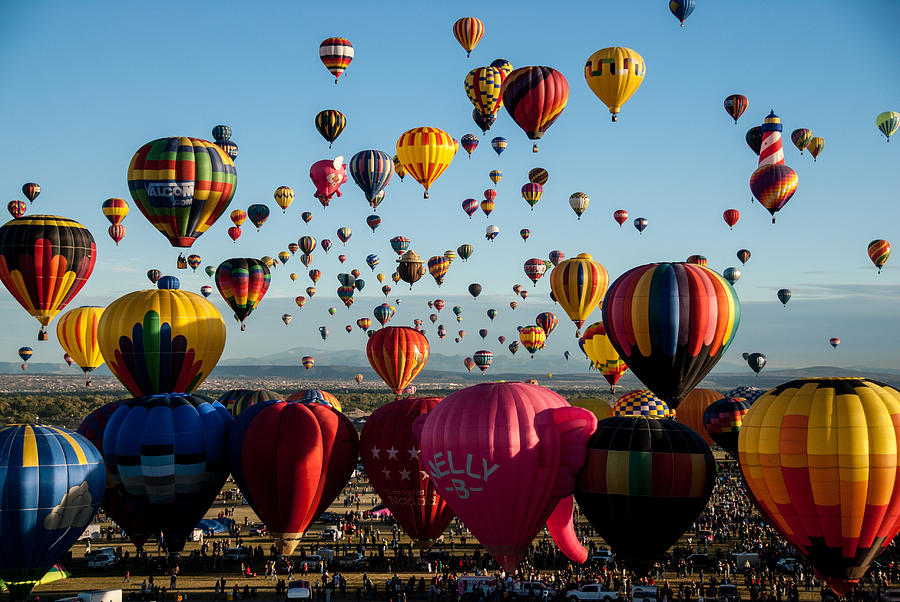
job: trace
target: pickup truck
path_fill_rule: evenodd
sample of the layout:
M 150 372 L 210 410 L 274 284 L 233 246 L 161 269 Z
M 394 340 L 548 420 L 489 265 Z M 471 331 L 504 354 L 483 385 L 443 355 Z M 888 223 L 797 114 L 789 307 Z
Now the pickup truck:
M 528 581 L 526 582 L 516 583 L 511 589 L 507 590 L 510 599 L 514 600 L 518 598 L 540 598 L 546 589 L 548 597 L 552 597 L 557 593 L 553 589 L 548 587 L 543 583 L 539 581 Z
M 617 591 L 606 589 L 603 584 L 598 583 L 585 585 L 578 589 L 566 591 L 566 598 L 568 602 L 587 601 L 595 601 L 610 602 L 615 599 L 619 599 L 619 592 Z
M 360 568 L 365 566 L 366 562 L 366 557 L 360 553 L 355 552 L 346 554 L 335 559 L 334 565 L 339 568 Z
M 600 547 L 592 553 L 589 560 L 593 563 L 597 563 L 603 565 L 607 565 L 612 564 L 615 560 L 615 554 L 605 547 Z

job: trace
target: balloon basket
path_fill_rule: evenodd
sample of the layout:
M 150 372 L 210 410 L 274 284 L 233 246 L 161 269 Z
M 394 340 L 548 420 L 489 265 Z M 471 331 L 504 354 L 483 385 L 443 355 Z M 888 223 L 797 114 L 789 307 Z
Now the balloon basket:
M 45 329 L 46 328 L 41 328 L 39 331 L 37 338 L 38 341 L 47 341 L 48 339 L 48 335 Z

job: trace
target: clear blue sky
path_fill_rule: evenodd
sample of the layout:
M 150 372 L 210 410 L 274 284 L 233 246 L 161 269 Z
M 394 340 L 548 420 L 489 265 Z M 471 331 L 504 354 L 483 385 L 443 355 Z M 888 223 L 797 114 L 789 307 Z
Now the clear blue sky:
M 763 351 L 773 368 L 812 365 L 894 367 L 899 329 L 900 258 L 894 257 L 879 276 L 866 256 L 866 244 L 876 237 L 900 244 L 896 170 L 900 159 L 900 141 L 887 145 L 873 123 L 876 113 L 900 109 L 900 64 L 893 24 L 900 20 L 900 3 L 885 1 L 853 5 L 838 1 L 748 2 L 700 0 L 683 30 L 662 0 L 601 2 L 433 3 L 410 2 L 329 4 L 300 2 L 8 2 L 0 29 L 0 159 L 3 202 L 21 197 L 21 184 L 36 180 L 44 190 L 29 211 L 74 217 L 92 230 L 98 245 L 97 270 L 72 305 L 102 304 L 149 285 L 144 273 L 152 266 L 172 274 L 177 253 L 142 217 L 127 193 L 126 170 L 133 152 L 152 139 L 179 134 L 207 138 L 216 123 L 230 124 L 239 147 L 237 191 L 231 209 L 264 201 L 273 212 L 259 234 L 247 223 L 237 245 L 227 239 L 227 212 L 192 248 L 210 265 L 232 256 L 273 256 L 304 233 L 335 242 L 329 255 L 317 249 L 312 266 L 324 271 L 317 296 L 300 311 L 292 301 L 310 283 L 297 257 L 274 271 L 270 291 L 241 334 L 217 292 L 211 297 L 230 325 L 224 358 L 267 355 L 293 347 L 363 350 L 363 336 L 342 331 L 385 299 L 363 258 L 377 252 L 388 275 L 395 264 L 388 238 L 404 233 L 425 258 L 470 241 L 477 250 L 469 263 L 455 261 L 441 290 L 427 275 L 412 290 L 398 284 L 388 300 L 403 297 L 394 324 L 425 318 L 434 351 L 466 356 L 483 347 L 476 330 L 489 327 L 488 349 L 509 354 L 496 340 L 545 310 L 557 311 L 561 322 L 543 354 L 579 353 L 572 324 L 548 298 L 548 278 L 533 288 L 521 269 L 524 261 L 558 248 L 570 256 L 589 251 L 615 277 L 635 265 L 702 253 L 717 271 L 736 264 L 740 247 L 753 252 L 736 287 L 744 307 L 743 323 L 722 367 L 739 368 L 741 351 Z M 421 187 L 410 178 L 392 180 L 379 211 L 383 223 L 374 235 L 364 224 L 370 209 L 351 179 L 326 211 L 313 197 L 308 167 L 317 160 L 374 148 L 393 154 L 398 134 L 417 125 L 441 126 L 457 138 L 477 131 L 463 87 L 466 72 L 501 56 L 517 67 L 541 63 L 559 69 L 570 81 L 569 105 L 541 142 L 539 154 L 504 111 L 469 161 L 462 149 L 424 202 Z M 802 126 L 825 138 L 826 147 L 815 164 L 785 140 L 786 162 L 799 173 L 799 190 L 772 226 L 768 214 L 750 199 L 748 180 L 757 160 L 744 141 L 745 130 L 760 123 L 771 108 L 783 118 L 785 133 Z M 648 63 L 646 79 L 614 125 L 583 79 L 583 62 L 595 50 L 615 44 L 636 49 Z M 19 345 L 34 347 L 34 362 L 58 361 L 63 353 L 55 341 L 35 342 L 37 324 L 3 291 L 3 359 L 14 362 Z M 337 87 L 317 57 L 319 41 L 334 34 L 350 38 L 357 53 Z M 449 307 L 462 303 L 467 336 L 460 345 L 437 339 L 424 301 L 439 297 L 448 301 L 440 320 L 452 334 L 458 328 Z M 126 238 L 116 249 L 99 206 L 108 197 L 125 197 L 131 205 Z M 489 187 L 488 170 L 503 169 L 496 210 L 467 219 L 459 203 Z M 348 115 L 348 127 L 331 151 L 315 130 L 312 118 L 322 108 L 336 108 Z M 484 20 L 486 34 L 468 60 L 450 31 L 455 19 L 469 14 Z M 348 312 L 336 297 L 337 272 L 362 269 L 367 286 Z M 543 198 L 532 213 L 518 191 L 535 165 L 551 172 Z M 735 127 L 721 104 L 730 93 L 746 94 L 751 105 Z M 651 222 L 644 234 L 615 224 L 611 212 L 620 207 Z M 278 185 L 291 185 L 298 196 L 284 216 L 271 196 Z M 579 223 L 566 200 L 575 190 L 589 193 L 592 203 Z M 213 282 L 201 271 L 176 273 L 189 291 Z M 513 313 L 508 306 L 517 281 L 532 293 Z M 740 209 L 742 218 L 732 232 L 721 218 L 727 208 Z M 774 296 L 779 287 L 791 288 L 795 296 L 785 310 Z M 497 134 L 510 141 L 499 159 L 488 143 Z M 487 244 L 482 233 L 489 223 L 501 226 L 500 238 Z M 354 232 L 345 249 L 334 232 L 346 224 Z M 471 281 L 485 285 L 476 303 L 464 292 Z M 324 348 L 317 334 L 320 324 L 333 332 Z M 836 353 L 826 343 L 832 335 L 844 341 Z M 501 311 L 492 324 L 484 313 L 491 306 Z M 308 226 L 298 216 L 306 209 L 315 215 Z M 517 235 L 523 226 L 532 229 L 526 244 Z M 285 311 L 295 316 L 288 328 L 279 319 Z M 336 257 L 342 251 L 350 258 L 342 267 Z

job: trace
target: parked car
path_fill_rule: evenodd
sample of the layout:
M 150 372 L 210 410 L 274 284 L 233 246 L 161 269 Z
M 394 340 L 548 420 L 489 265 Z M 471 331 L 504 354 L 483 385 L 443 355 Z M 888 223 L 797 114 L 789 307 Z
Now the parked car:
M 242 561 L 248 561 L 251 557 L 251 553 L 244 548 L 238 547 L 228 549 L 223 556 L 223 560 L 233 562 Z
M 741 602 L 741 597 L 736 585 L 728 583 L 719 585 L 717 599 L 718 602 Z
M 333 512 L 324 512 L 319 516 L 319 521 L 325 524 L 339 524 L 343 519 L 343 515 Z
M 604 585 L 599 583 L 585 585 L 575 590 L 570 590 L 566 592 L 566 597 L 569 602 L 588 601 L 593 601 L 612 602 L 612 600 L 619 598 L 619 591 L 606 589 Z
M 658 590 L 657 586 L 632 586 L 632 602 L 658 602 Z
M 298 568 L 302 569 L 304 564 L 306 565 L 306 570 L 313 572 L 321 572 L 324 564 L 325 560 L 322 556 L 316 554 L 314 555 L 307 555 L 300 559 L 295 564 L 295 569 Z
M 615 561 L 615 555 L 609 548 L 601 546 L 590 556 L 590 561 L 604 565 L 611 564 Z
M 556 593 L 554 589 L 547 587 L 543 582 L 537 581 L 526 581 L 514 585 L 512 589 L 507 590 L 510 599 L 525 598 L 540 598 L 546 589 L 549 597 L 553 597 Z
M 114 567 L 117 565 L 119 560 L 113 552 L 102 552 L 91 556 L 88 560 L 87 565 L 90 569 L 102 568 L 106 569 Z
M 360 553 L 355 552 L 353 553 L 349 553 L 335 559 L 335 566 L 339 568 L 363 568 L 366 564 L 366 557 Z
M 249 536 L 265 536 L 268 532 L 267 528 L 264 523 L 258 522 L 249 524 Z
M 320 540 L 334 542 L 339 540 L 343 538 L 344 536 L 343 532 L 335 526 L 328 526 L 321 532 Z
M 799 567 L 797 559 L 791 558 L 780 558 L 776 563 L 776 569 L 780 572 L 786 574 L 792 574 L 796 573 Z

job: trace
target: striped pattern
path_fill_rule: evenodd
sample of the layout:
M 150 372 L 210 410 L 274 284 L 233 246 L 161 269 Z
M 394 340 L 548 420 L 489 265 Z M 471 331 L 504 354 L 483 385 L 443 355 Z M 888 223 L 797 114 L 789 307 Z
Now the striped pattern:
M 753 195 L 770 213 L 773 217 L 771 222 L 775 223 L 775 213 L 781 209 L 792 197 L 798 188 L 798 176 L 793 169 L 783 164 L 760 166 L 750 177 L 750 188 Z
M 33 202 L 41 192 L 41 188 L 39 184 L 33 182 L 29 182 L 22 186 L 22 192 L 30 202 Z
M 453 26 L 453 34 L 459 43 L 467 53 L 468 58 L 472 51 L 477 45 L 484 34 L 485 29 L 483 23 L 480 19 L 473 17 L 465 17 L 457 20 Z
M 381 305 L 377 306 L 373 309 L 373 314 L 376 320 L 383 326 L 393 317 L 396 311 L 394 307 L 387 303 L 382 303 Z
M 476 199 L 472 198 L 467 198 L 462 203 L 462 208 L 467 215 L 471 218 L 477 211 L 479 207 L 479 203 Z
M 345 226 L 337 229 L 336 234 L 339 240 L 345 245 L 347 241 L 351 238 L 352 234 L 352 230 L 348 227 Z
M 283 400 L 282 396 L 276 392 L 263 389 L 254 390 L 242 389 L 233 389 L 222 394 L 217 401 L 226 408 L 234 419 L 243 411 L 251 406 L 265 401 L 278 400 Z
M 291 204 L 295 197 L 294 191 L 290 187 L 284 186 L 279 186 L 273 193 L 274 198 L 279 207 L 283 209 L 284 213 Z
M 878 239 L 870 242 L 867 247 L 867 253 L 870 259 L 878 269 L 879 273 L 891 254 L 891 247 L 888 241 L 882 239 Z
M 646 63 L 640 55 L 631 49 L 622 47 L 609 47 L 597 51 L 590 56 L 585 64 L 584 75 L 589 87 L 594 93 L 608 108 L 613 121 L 617 120 L 621 108 L 640 87 L 646 74 Z
M 742 114 L 743 114 L 748 106 L 748 100 L 746 96 L 735 94 L 727 97 L 724 102 L 724 107 L 727 113 L 734 119 L 735 125 Z
M 612 344 L 643 384 L 672 407 L 677 408 L 682 398 L 700 382 L 718 361 L 733 339 L 740 322 L 740 303 L 731 286 L 720 276 L 708 268 L 686 263 L 653 263 L 634 268 L 622 275 L 611 285 L 603 303 L 603 322 Z
M 451 263 L 445 256 L 434 256 L 428 259 L 427 265 L 429 272 L 434 279 L 437 285 L 441 286 L 448 271 Z
M 534 325 L 530 325 L 522 328 L 519 332 L 519 338 L 522 344 L 529 352 L 532 356 L 537 351 L 543 348 L 546 340 L 546 333 L 540 326 Z
M 485 216 L 489 216 L 492 211 L 493 211 L 495 207 L 495 203 L 493 200 L 485 199 L 480 203 L 480 207 Z
M 706 408 L 703 415 L 703 425 L 707 434 L 720 446 L 735 458 L 738 452 L 738 436 L 743 424 L 743 418 L 751 407 L 751 402 L 741 397 L 726 397 L 716 401 Z
M 174 137 L 155 140 L 144 145 L 132 156 L 127 176 L 130 193 L 137 206 L 150 223 L 165 236 L 173 247 L 188 247 L 214 223 L 227 208 L 236 190 L 237 176 L 233 161 L 219 146 L 201 139 L 185 137 Z
M 313 389 L 309 389 L 293 393 L 285 399 L 286 401 L 310 404 L 319 404 L 329 406 L 342 413 L 342 405 L 339 399 L 331 393 L 323 390 Z
M 580 192 L 575 192 L 569 198 L 569 202 L 570 206 L 577 215 L 579 220 L 581 216 L 587 208 L 591 199 L 586 193 Z
M 407 174 L 406 169 L 405 169 L 396 154 L 392 159 L 396 173 L 400 179 L 402 181 Z
M 428 191 L 430 187 L 436 180 L 449 166 L 455 155 L 457 147 L 452 137 L 446 132 L 440 129 L 431 127 L 418 127 L 405 132 L 399 137 L 396 147 L 397 155 L 406 172 L 412 175 L 414 179 L 425 188 L 425 198 L 428 198 Z
M 366 200 L 372 203 L 378 195 L 382 194 L 394 173 L 393 161 L 390 155 L 378 150 L 364 150 L 354 154 L 349 163 L 349 170 L 354 181 L 363 192 Z
M 32 425 L 15 425 L 0 429 L 0 523 L 3 535 L 0 539 L 0 579 L 4 580 L 14 599 L 25 600 L 32 588 L 75 542 L 92 518 L 103 496 L 106 477 L 102 458 L 96 448 L 81 435 L 64 428 Z
M 218 142 L 227 140 L 231 138 L 233 134 L 232 128 L 226 125 L 218 125 L 213 127 L 211 131 L 213 138 Z
M 696 254 L 688 257 L 686 263 L 692 264 L 704 267 L 708 267 L 708 260 L 705 256 Z
M 649 223 L 647 219 L 639 217 L 633 221 L 634 227 L 641 233 L 646 229 Z
M 683 28 L 684 23 L 687 18 L 693 11 L 695 7 L 695 0 L 669 0 L 669 10 L 680 22 Z
M 587 327 L 584 333 L 579 339 L 579 346 L 591 362 L 592 366 L 602 374 L 612 389 L 620 378 L 628 369 L 627 365 L 620 357 L 618 353 L 609 341 L 603 322 L 595 322 Z
M 330 37 L 321 42 L 319 49 L 319 55 L 320 59 L 324 65 L 335 77 L 335 84 L 337 84 L 340 76 L 350 64 L 354 56 L 354 49 L 350 41 L 344 38 L 336 37 Z
M 15 220 L 24 216 L 27 210 L 27 205 L 24 201 L 18 200 L 14 200 L 9 202 L 7 207 L 10 214 Z
M 493 359 L 493 353 L 488 350 L 479 350 L 474 353 L 472 357 L 475 366 L 479 368 L 481 372 L 486 371 L 492 363 Z
M 802 153 L 807 147 L 813 136 L 811 130 L 804 128 L 800 128 L 794 130 L 791 134 L 791 139 L 796 148 Z
M 103 202 L 102 207 L 102 212 L 112 225 L 119 225 L 127 215 L 129 210 L 128 204 L 124 199 L 116 198 L 110 198 Z
M 549 173 L 546 169 L 538 167 L 539 168 L 534 168 L 529 171 L 528 176 L 529 181 L 538 184 L 542 185 L 542 186 L 546 184 L 549 178 Z
M 60 344 L 77 365 L 87 374 L 104 363 L 99 344 L 99 322 L 105 308 L 94 306 L 85 306 L 70 310 L 61 316 L 57 326 L 57 337 Z
M 396 327 L 388 326 L 377 331 L 367 340 L 366 353 L 370 365 L 395 394 L 399 396 L 404 388 L 413 381 L 425 366 L 428 360 L 430 349 L 427 339 L 420 331 L 407 327 Z
M 521 192 L 523 199 L 528 203 L 532 210 L 542 197 L 543 191 L 543 187 L 539 184 L 529 182 L 522 187 Z
M 893 111 L 887 111 L 879 114 L 876 118 L 876 124 L 878 128 L 885 136 L 889 143 L 891 135 L 895 133 L 900 125 L 900 113 Z
M 576 336 L 580 336 L 580 328 L 591 313 L 600 303 L 607 288 L 608 282 L 608 274 L 605 268 L 586 253 L 580 253 L 575 257 L 563 261 L 553 269 L 550 275 L 550 284 L 553 295 L 576 326 Z
M 491 147 L 499 157 L 506 148 L 508 144 L 506 139 L 502 137 L 496 137 L 491 140 Z
M 566 78 L 558 71 L 552 68 L 543 66 L 530 66 L 513 70 L 504 80 L 502 90 L 502 99 L 508 113 L 531 140 L 539 140 L 561 114 L 567 104 L 569 88 Z
M 797 380 L 780 385 L 757 400 L 744 417 L 738 443 L 740 466 L 747 484 L 762 512 L 779 533 L 792 543 L 837 592 L 844 595 L 862 577 L 872 560 L 887 546 L 900 530 L 900 498 L 895 493 L 898 486 L 898 449 L 900 445 L 900 392 L 889 386 L 861 378 L 824 378 Z
M 823 138 L 819 137 L 812 137 L 807 147 L 815 162 L 818 156 L 825 147 L 825 142 Z
M 479 67 L 469 72 L 464 81 L 464 89 L 471 103 L 483 119 L 494 117 L 502 106 L 501 89 L 505 76 L 499 69 L 492 67 Z
M 238 321 L 242 323 L 258 305 L 268 289 L 271 277 L 269 270 L 262 261 L 251 258 L 232 258 L 222 262 L 216 270 L 215 279 L 216 285 L 223 298 L 234 311 Z
M 782 144 L 782 125 L 779 117 L 772 112 L 769 113 L 761 127 L 761 132 L 762 136 L 758 162 L 758 168 L 770 165 L 784 165 L 784 156 Z
M 179 393 L 164 393 L 157 395 L 123 400 L 107 422 L 103 438 L 104 459 L 112 480 L 138 512 L 150 533 L 163 533 L 169 552 L 181 552 L 188 536 L 212 504 L 228 476 L 229 470 L 225 449 L 225 434 L 233 419 L 222 405 L 204 396 Z
M 328 109 L 319 112 L 315 118 L 315 126 L 317 130 L 324 139 L 332 143 L 337 139 L 346 127 L 346 117 L 340 111 L 333 109 Z M 331 148 L 331 143 L 328 148 Z
M 312 356 L 303 356 L 301 359 L 301 365 L 307 370 L 311 369 L 315 363 L 315 358 Z
M 496 59 L 490 63 L 490 66 L 499 69 L 503 75 L 504 78 L 509 75 L 512 71 L 513 67 L 509 61 L 501 58 L 502 59 Z
M 549 336 L 555 329 L 559 322 L 558 318 L 553 312 L 543 312 L 539 314 L 535 318 L 536 325 L 543 329 L 546 335 Z
M 13 220 L 0 227 L 0 279 L 15 299 L 44 326 L 71 301 L 86 283 L 94 268 L 96 260 L 96 246 L 92 235 L 84 226 L 72 219 L 50 215 L 33 215 Z
M 236 209 L 231 211 L 230 218 L 236 227 L 240 227 L 247 219 L 247 214 L 244 210 L 240 209 Z
M 546 270 L 546 265 L 542 259 L 538 258 L 531 258 L 525 262 L 523 268 L 526 275 L 534 284 L 543 276 Z
M 470 157 L 472 152 L 476 149 L 479 143 L 479 140 L 477 136 L 472 134 L 464 134 L 461 139 L 461 144 L 463 148 Z
M 645 389 L 633 391 L 624 395 L 617 400 L 613 408 L 613 416 L 641 416 L 647 418 L 675 418 L 675 411 L 670 409 L 664 402 L 649 391 Z

